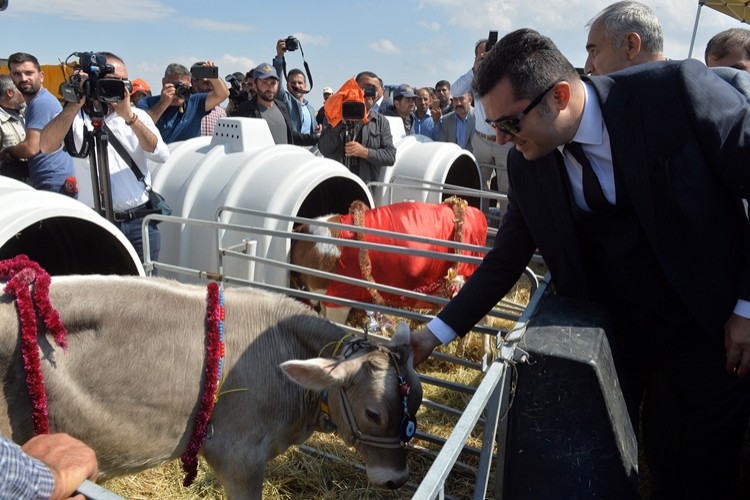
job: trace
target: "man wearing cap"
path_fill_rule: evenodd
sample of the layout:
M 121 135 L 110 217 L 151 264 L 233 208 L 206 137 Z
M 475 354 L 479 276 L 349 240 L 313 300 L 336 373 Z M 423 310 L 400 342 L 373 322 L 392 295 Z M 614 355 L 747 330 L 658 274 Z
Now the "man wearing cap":
M 167 67 L 162 83 L 163 87 L 160 95 L 141 99 L 138 103 L 138 108 L 147 111 L 157 126 L 164 141 L 168 143 L 190 139 L 201 135 L 201 122 L 204 116 L 208 114 L 217 106 L 229 97 L 229 91 L 224 82 L 220 77 L 208 79 L 212 87 L 211 92 L 190 93 L 192 78 L 190 71 L 182 64 L 172 63 Z M 203 65 L 214 66 L 214 62 L 208 61 Z
M 412 134 L 413 114 L 416 108 L 416 99 L 417 95 L 409 84 L 402 84 L 393 91 L 393 105 L 384 110 L 382 107 L 380 112 L 386 116 L 399 116 L 403 121 L 406 135 Z
M 278 39 L 276 48 L 277 53 L 272 62 L 280 81 L 278 97 L 286 103 L 293 128 L 300 133 L 319 134 L 315 110 L 305 97 L 308 92 L 304 73 L 300 69 L 296 68 L 289 71 L 287 75 L 286 89 L 282 88 L 283 81 L 284 55 L 287 50 L 286 45 L 286 39 Z
M 303 146 L 312 146 L 317 144 L 317 136 L 313 134 L 303 134 L 293 129 L 286 104 L 283 100 L 277 98 L 279 79 L 275 70 L 269 63 L 261 63 L 253 71 L 256 87 L 256 94 L 249 100 L 238 105 L 232 112 L 232 116 L 237 117 L 263 118 L 267 123 L 276 144 L 291 144 Z
M 318 111 L 316 117 L 316 121 L 318 125 L 323 126 L 326 122 L 325 111 L 325 107 L 323 104 Z M 323 95 L 324 103 L 333 93 L 332 87 L 324 87 L 323 91 Z
M 152 97 L 150 86 L 143 80 L 139 78 L 131 81 L 132 89 L 130 99 L 132 105 L 136 106 L 139 100 L 145 97 Z

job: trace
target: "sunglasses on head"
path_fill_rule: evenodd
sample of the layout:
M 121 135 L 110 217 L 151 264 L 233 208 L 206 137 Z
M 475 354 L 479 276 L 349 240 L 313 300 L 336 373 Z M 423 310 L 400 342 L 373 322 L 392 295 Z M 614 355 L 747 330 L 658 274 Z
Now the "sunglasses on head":
M 556 85 L 564 79 L 558 79 L 532 100 L 529 104 L 520 114 L 513 118 L 510 118 L 494 120 L 486 119 L 486 123 L 495 129 L 499 129 L 504 132 L 509 134 L 516 135 L 520 130 L 520 123 L 543 99 L 548 92 Z

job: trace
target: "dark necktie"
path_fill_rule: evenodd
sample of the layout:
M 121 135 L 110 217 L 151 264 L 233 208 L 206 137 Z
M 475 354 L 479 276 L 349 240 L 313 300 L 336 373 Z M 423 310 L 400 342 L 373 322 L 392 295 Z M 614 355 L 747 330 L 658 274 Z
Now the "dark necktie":
M 585 155 L 580 143 L 576 142 L 571 142 L 565 145 L 564 150 L 569 151 L 582 167 L 582 178 L 583 192 L 586 203 L 592 211 L 606 211 L 611 209 L 612 205 L 607 201 L 600 183 L 589 161 Z

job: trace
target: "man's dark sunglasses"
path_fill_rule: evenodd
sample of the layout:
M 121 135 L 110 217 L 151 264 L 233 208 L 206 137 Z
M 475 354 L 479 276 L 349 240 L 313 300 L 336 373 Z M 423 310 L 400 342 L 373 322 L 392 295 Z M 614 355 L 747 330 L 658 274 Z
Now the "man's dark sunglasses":
M 504 132 L 509 134 L 516 135 L 520 130 L 519 124 L 542 100 L 549 91 L 556 85 L 563 80 L 562 79 L 558 79 L 532 100 L 526 108 L 518 115 L 514 118 L 511 118 L 495 120 L 485 119 L 486 123 L 495 129 L 499 129 Z

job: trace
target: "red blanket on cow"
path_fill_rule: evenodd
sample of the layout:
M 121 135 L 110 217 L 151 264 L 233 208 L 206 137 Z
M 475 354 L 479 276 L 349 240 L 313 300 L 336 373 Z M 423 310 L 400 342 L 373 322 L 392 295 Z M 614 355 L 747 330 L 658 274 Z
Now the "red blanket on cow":
M 451 269 L 455 267 L 455 275 L 467 279 L 478 266 L 465 263 L 459 263 L 427 257 L 412 256 L 374 250 L 368 250 L 365 256 L 360 255 L 359 249 L 351 247 L 342 247 L 342 254 L 335 274 L 351 277 L 368 279 L 366 271 L 362 266 L 362 259 L 369 256 L 372 282 L 445 297 L 454 284 L 446 279 Z M 486 241 L 487 223 L 482 212 L 472 206 L 461 209 L 463 220 L 463 233 L 457 238 L 455 233 L 457 216 L 450 203 L 434 204 L 414 202 L 405 202 L 364 210 L 364 227 L 383 230 L 484 246 Z M 331 280 L 326 295 L 353 299 L 373 303 L 373 295 L 368 289 Z M 366 234 L 363 241 L 453 254 L 453 249 L 444 246 L 414 242 L 392 237 L 382 237 Z M 384 303 L 395 307 L 433 308 L 434 304 L 380 291 Z M 356 226 L 353 214 L 341 215 L 341 223 Z M 340 239 L 358 239 L 357 233 L 353 231 L 342 231 Z M 468 255 L 483 256 L 478 252 L 461 252 Z

